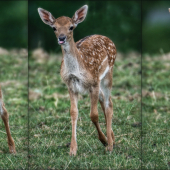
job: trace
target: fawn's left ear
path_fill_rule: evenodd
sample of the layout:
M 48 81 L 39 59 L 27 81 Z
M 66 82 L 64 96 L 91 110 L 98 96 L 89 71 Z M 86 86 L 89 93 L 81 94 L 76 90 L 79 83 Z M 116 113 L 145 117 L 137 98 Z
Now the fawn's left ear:
M 51 13 L 41 8 L 38 8 L 38 12 L 40 16 L 40 17 L 45 24 L 52 26 L 55 21 L 55 19 Z
M 84 6 L 77 10 L 72 18 L 72 19 L 74 23 L 76 27 L 77 25 L 77 24 L 81 23 L 85 18 L 87 14 L 88 7 L 89 6 L 85 5 Z

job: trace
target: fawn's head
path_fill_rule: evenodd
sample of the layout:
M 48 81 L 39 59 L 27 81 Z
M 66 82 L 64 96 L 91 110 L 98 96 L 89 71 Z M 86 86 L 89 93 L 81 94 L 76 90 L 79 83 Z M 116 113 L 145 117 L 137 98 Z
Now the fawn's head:
M 89 6 L 85 5 L 84 6 L 77 10 L 72 18 L 67 17 L 63 16 L 59 17 L 60 18 L 55 19 L 51 13 L 41 8 L 38 8 L 38 11 L 41 18 L 43 22 L 53 28 L 55 34 L 58 40 L 59 45 L 63 45 L 68 43 L 73 37 L 73 31 L 78 24 L 82 22 L 85 18 L 87 13 L 88 7 Z

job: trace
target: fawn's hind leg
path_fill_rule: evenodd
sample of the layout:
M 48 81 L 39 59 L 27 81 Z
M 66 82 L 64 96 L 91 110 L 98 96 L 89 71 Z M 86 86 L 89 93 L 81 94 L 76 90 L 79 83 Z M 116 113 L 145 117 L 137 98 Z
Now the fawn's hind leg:
M 98 132 L 98 137 L 100 141 L 101 141 L 104 146 L 108 145 L 107 144 L 107 140 L 105 136 L 101 130 L 98 119 L 98 111 L 97 107 L 99 95 L 99 87 L 93 87 L 93 88 L 90 93 L 91 103 L 91 108 L 90 117 L 92 121 L 96 127 L 96 128 Z
M 13 139 L 10 132 L 9 123 L 9 116 L 7 111 L 5 107 L 3 102 L 1 100 L 0 103 L 0 109 L 1 117 L 5 125 L 5 127 L 7 135 L 8 140 L 9 152 L 12 153 L 16 153 L 14 140 Z
M 103 93 L 104 92 L 100 91 L 99 100 L 101 106 L 104 113 L 106 124 L 106 128 L 107 126 L 107 122 L 105 110 L 105 106 Z M 113 142 L 113 144 L 115 144 L 115 140 L 114 135 L 112 128 L 111 129 L 111 134 Z M 110 99 L 111 100 L 111 96 Z M 112 102 L 113 101 L 111 101 L 111 102 Z
M 114 150 L 113 149 L 113 144 L 115 140 L 114 138 L 114 134 L 112 128 L 112 123 L 113 109 L 113 105 L 111 99 L 111 95 L 110 97 L 112 86 L 112 68 L 101 81 L 101 87 L 99 100 L 102 108 L 104 112 L 105 116 L 107 131 L 107 135 L 108 145 L 106 149 L 110 151 Z

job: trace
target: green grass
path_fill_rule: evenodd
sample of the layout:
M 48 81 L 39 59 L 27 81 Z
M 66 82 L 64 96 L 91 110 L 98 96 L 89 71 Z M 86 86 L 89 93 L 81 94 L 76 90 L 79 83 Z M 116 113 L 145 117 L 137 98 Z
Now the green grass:
M 0 82 L 4 97 L 4 101 L 7 109 L 9 113 L 9 122 L 12 136 L 14 139 L 17 153 L 14 155 L 9 153 L 7 141 L 7 137 L 4 125 L 2 120 L 0 120 L 0 169 L 16 169 L 27 168 L 28 162 L 27 154 L 28 146 L 27 148 L 28 140 L 27 136 L 28 132 L 28 116 L 27 118 L 28 112 L 28 104 L 27 100 L 28 96 L 27 90 L 28 74 L 28 58 L 22 50 L 18 52 L 17 51 L 13 51 L 10 53 L 0 55 Z
M 140 105 L 141 84 L 140 55 L 133 53 L 126 55 L 118 54 L 113 73 L 113 83 L 112 96 L 114 108 L 113 124 L 112 126 L 116 139 L 116 145 L 112 153 L 106 152 L 104 147 L 97 138 L 97 132 L 93 124 L 90 119 L 90 100 L 88 95 L 79 96 L 79 102 L 78 104 L 79 112 L 77 128 L 77 135 L 78 151 L 76 157 L 69 157 L 69 144 L 71 140 L 71 122 L 69 110 L 70 104 L 67 88 L 65 84 L 61 82 L 60 73 L 61 54 L 55 55 L 56 54 L 43 55 L 44 53 L 40 51 L 38 52 L 34 52 L 30 54 L 29 63 L 29 84 L 30 96 L 29 107 L 30 127 L 29 131 L 30 135 L 29 158 L 29 166 L 33 169 L 39 168 L 46 169 L 126 169 L 140 169 L 141 165 L 141 139 L 140 123 L 141 121 L 141 110 Z M 102 130 L 106 134 L 105 122 L 103 113 L 100 106 L 98 104 L 99 112 L 99 120 Z M 138 126 L 134 126 L 136 122 Z
M 142 123 L 143 121 L 142 132 L 143 136 L 142 143 L 142 169 L 170 169 L 170 111 L 170 104 L 169 106 L 170 98 L 170 75 L 169 71 L 170 61 L 170 55 L 161 54 L 163 55 L 154 56 L 150 57 L 149 55 L 143 55 L 142 66 L 142 86 L 143 90 L 142 109 Z
M 3 122 L 0 120 L 0 168 L 5 169 L 27 169 L 28 165 L 32 169 L 130 169 L 140 169 L 142 164 L 142 169 L 170 169 L 170 154 L 169 150 L 170 144 L 170 111 L 169 100 L 170 96 L 169 69 L 169 63 L 170 57 L 167 55 L 153 56 L 143 55 L 142 74 L 143 93 L 142 106 L 142 122 L 141 119 L 141 103 L 140 99 L 141 89 L 141 85 L 140 54 L 132 53 L 126 55 L 118 54 L 113 73 L 113 79 L 112 98 L 114 106 L 114 110 L 113 123 L 112 127 L 116 138 L 116 143 L 112 153 L 106 152 L 104 147 L 97 138 L 97 132 L 89 117 L 90 109 L 90 100 L 88 95 L 79 96 L 79 101 L 78 105 L 79 111 L 79 115 L 77 127 L 77 135 L 78 151 L 76 157 L 69 157 L 69 145 L 71 138 L 71 121 L 69 111 L 70 104 L 68 92 L 64 83 L 62 83 L 60 76 L 60 70 L 61 54 L 43 54 L 40 49 L 39 53 L 34 52 L 30 54 L 29 65 L 29 119 L 29 153 L 27 152 L 28 148 L 28 135 L 27 122 L 28 124 L 27 107 L 27 58 L 20 54 L 15 55 L 11 53 L 0 56 L 0 73 L 1 83 L 4 95 L 4 100 L 7 108 L 10 114 L 9 118 L 12 135 L 15 141 L 17 153 L 16 155 L 9 154 L 4 126 Z M 105 120 L 100 105 L 98 105 L 99 113 L 99 120 L 102 130 L 106 135 Z M 141 121 L 142 123 L 142 142 L 141 139 Z M 142 143 L 142 153 L 141 150 L 141 141 Z
M 170 154 L 169 150 L 170 144 L 170 110 L 169 101 L 170 97 L 169 68 L 169 63 L 170 59 L 169 54 L 165 55 L 155 56 L 144 55 L 142 67 L 142 85 L 143 89 L 142 110 L 142 122 L 141 119 L 141 103 L 140 99 L 141 89 L 141 84 L 140 55 L 135 53 L 130 53 L 126 55 L 118 54 L 113 73 L 113 79 L 112 98 L 114 106 L 114 110 L 113 123 L 112 127 L 115 134 L 116 142 L 112 153 L 106 152 L 104 147 L 97 138 L 97 132 L 89 117 L 90 109 L 90 100 L 88 95 L 79 96 L 79 115 L 77 127 L 77 135 L 78 151 L 76 157 L 69 157 L 69 145 L 71 138 L 71 121 L 69 111 L 70 104 L 68 92 L 65 84 L 61 82 L 60 71 L 61 54 L 45 54 L 40 51 L 35 53 L 30 53 L 29 66 L 29 127 L 29 154 L 28 152 L 28 115 L 27 98 L 28 66 L 27 57 L 21 53 L 12 53 L 0 55 L 0 81 L 3 91 L 5 104 L 10 114 L 9 120 L 12 135 L 15 140 L 17 155 L 9 154 L 4 124 L 0 120 L 0 169 L 27 169 L 28 165 L 32 169 L 115 169 L 140 169 L 142 164 L 142 169 L 170 169 Z M 100 105 L 98 105 L 99 113 L 99 120 L 102 130 L 106 135 L 105 120 Z M 142 123 L 142 142 L 141 139 L 141 121 Z M 141 150 L 141 141 L 142 143 L 142 153 Z

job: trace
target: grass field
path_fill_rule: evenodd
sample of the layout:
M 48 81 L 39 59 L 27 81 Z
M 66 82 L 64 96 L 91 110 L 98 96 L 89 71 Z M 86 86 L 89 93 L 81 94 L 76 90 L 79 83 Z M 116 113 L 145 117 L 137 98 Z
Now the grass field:
M 10 52 L 0 48 L 0 82 L 4 97 L 4 101 L 7 109 L 10 114 L 9 117 L 9 122 L 11 130 L 12 137 L 14 138 L 17 154 L 15 155 L 9 154 L 6 132 L 5 131 L 5 127 L 2 120 L 0 120 L 0 169 L 18 169 L 27 168 L 28 162 L 27 152 L 28 148 L 28 134 L 28 116 L 27 118 L 28 112 L 28 62 L 27 51 L 23 49 L 19 50 L 11 50 Z
M 142 128 L 142 168 L 145 169 L 170 169 L 170 102 L 170 70 L 169 72 L 170 64 L 170 53 L 168 54 L 164 54 L 150 57 L 149 55 L 143 55 L 142 64 L 142 104 L 142 123 L 143 121 Z
M 116 139 L 116 144 L 112 153 L 107 153 L 97 137 L 97 132 L 93 124 L 90 119 L 90 101 L 88 95 L 79 96 L 79 115 L 77 129 L 77 134 L 78 152 L 76 157 L 69 157 L 69 148 L 71 137 L 71 121 L 69 111 L 70 104 L 68 92 L 66 86 L 62 82 L 59 74 L 60 70 L 61 54 L 51 54 L 45 53 L 42 49 L 38 49 L 30 53 L 29 66 L 29 137 L 28 134 L 28 106 L 27 102 L 28 62 L 26 51 L 22 50 L 16 50 L 2 53 L 0 48 L 0 81 L 3 91 L 5 104 L 10 114 L 9 118 L 12 135 L 15 141 L 17 153 L 16 155 L 9 154 L 4 124 L 0 120 L 0 169 L 98 169 L 142 169 L 154 169 L 161 170 L 170 169 L 170 154 L 169 150 L 170 146 L 170 108 L 169 104 L 170 94 L 169 68 L 170 54 L 164 54 L 156 56 L 143 55 L 142 63 L 142 96 L 142 118 L 141 115 L 141 58 L 139 54 L 133 52 L 125 55 L 119 53 L 116 60 L 113 75 L 113 79 L 112 98 L 114 106 L 113 129 Z M 103 131 L 106 135 L 105 120 L 100 105 L 98 105 L 99 111 L 99 121 Z M 28 136 L 29 138 L 29 153 L 28 150 Z M 142 142 L 141 139 L 141 128 L 142 130 Z
M 97 132 L 93 124 L 90 119 L 90 101 L 88 95 L 79 96 L 79 104 L 78 102 L 79 113 L 77 129 L 77 134 L 78 152 L 76 157 L 69 157 L 69 147 L 71 139 L 71 121 L 69 111 L 70 103 L 67 89 L 65 84 L 61 82 L 60 73 L 61 54 L 49 54 L 42 51 L 42 49 L 38 49 L 30 53 L 29 64 L 29 119 L 30 117 L 29 124 L 29 166 L 32 169 L 42 168 L 41 169 L 119 169 L 140 169 L 141 165 L 141 101 L 141 58 L 139 54 L 134 53 L 130 53 L 126 55 L 118 54 L 114 68 L 112 98 L 114 106 L 113 129 L 116 139 L 116 144 L 112 153 L 107 153 L 103 145 L 99 142 Z M 98 104 L 99 112 L 99 120 L 102 130 L 106 135 L 105 120 L 101 108 Z

